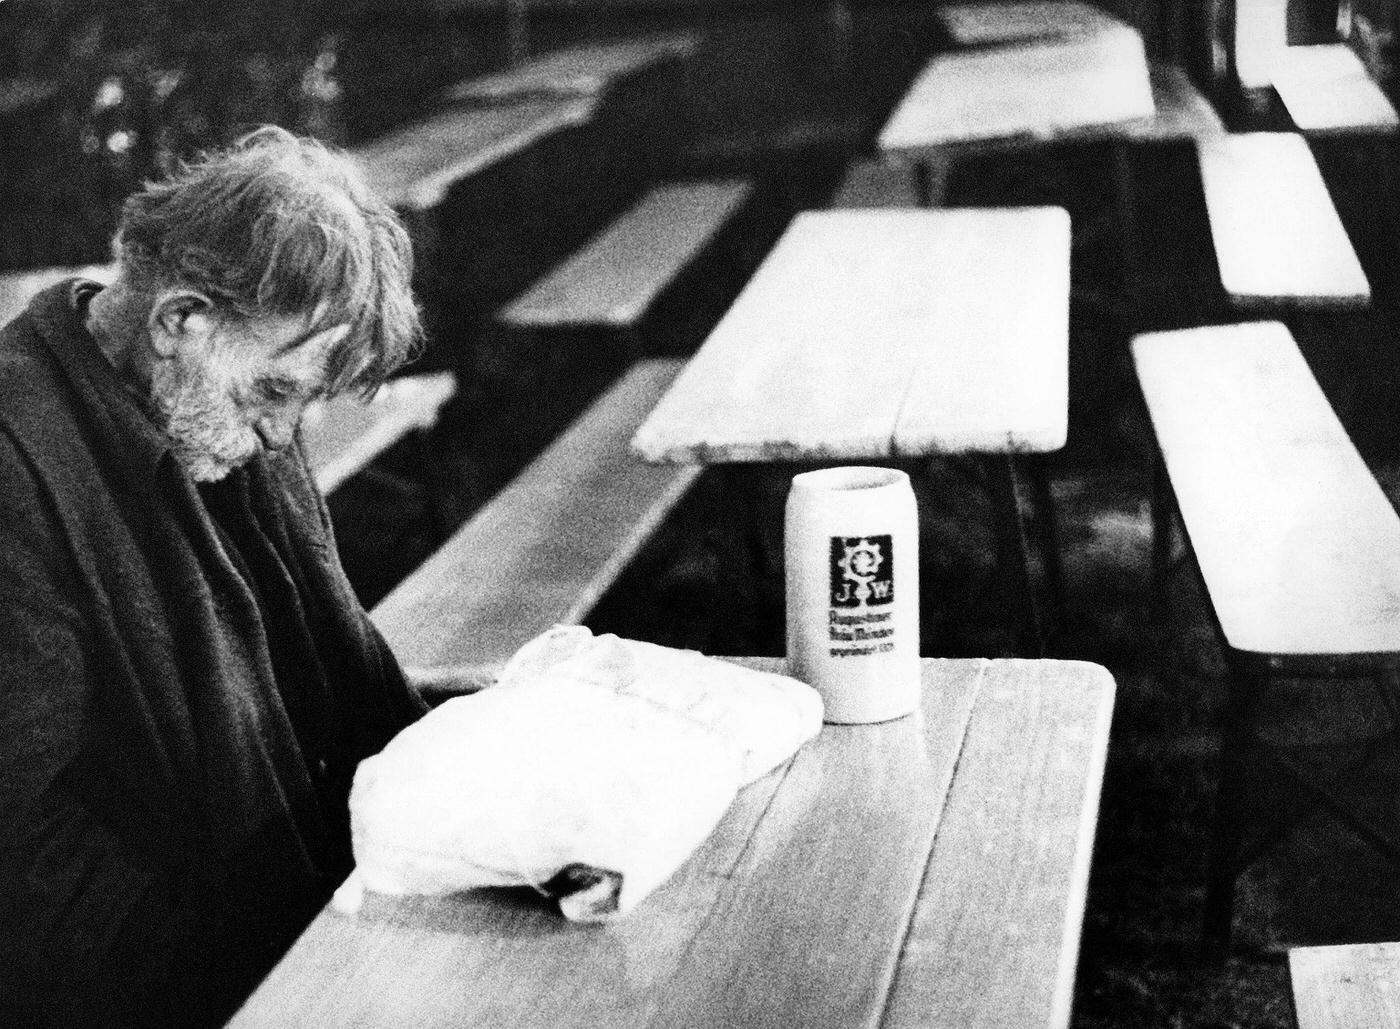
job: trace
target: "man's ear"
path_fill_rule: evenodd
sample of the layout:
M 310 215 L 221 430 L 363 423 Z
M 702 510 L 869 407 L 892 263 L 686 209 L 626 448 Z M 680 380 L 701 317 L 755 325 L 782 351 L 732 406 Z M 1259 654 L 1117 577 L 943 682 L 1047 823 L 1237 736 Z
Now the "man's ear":
M 202 340 L 212 333 L 215 324 L 214 307 L 209 298 L 198 291 L 186 289 L 169 289 L 157 295 L 148 319 L 148 327 L 154 351 L 161 358 L 171 358 L 180 347 L 193 340 Z

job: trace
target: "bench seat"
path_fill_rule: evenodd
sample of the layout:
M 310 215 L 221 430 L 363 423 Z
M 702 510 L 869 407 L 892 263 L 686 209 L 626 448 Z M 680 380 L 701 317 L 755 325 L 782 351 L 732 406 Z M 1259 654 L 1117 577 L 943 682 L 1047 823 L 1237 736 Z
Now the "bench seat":
M 505 308 L 498 321 L 516 330 L 596 327 L 634 329 L 661 293 L 684 271 L 748 201 L 753 186 L 745 180 L 713 180 L 669 184 L 655 188 L 598 235 Z
M 575 624 L 582 620 L 697 478 L 697 466 L 650 466 L 628 453 L 631 436 L 679 371 L 678 360 L 660 359 L 638 362 L 567 430 L 373 610 L 372 617 L 402 662 L 423 666 L 466 663 L 490 666 L 504 661 L 526 641 L 555 624 Z
M 1304 137 L 1293 133 L 1247 133 L 1202 137 L 1198 149 L 1203 188 L 1221 281 L 1230 300 L 1239 308 L 1257 310 L 1270 307 L 1353 308 L 1370 304 L 1371 288 Z
M 1310 133 L 1357 132 L 1394 132 L 1400 124 L 1395 108 L 1354 51 L 1344 44 L 1285 47 L 1274 61 L 1272 74 L 1273 84 L 1297 129 Z
M 1299 1029 L 1400 1029 L 1400 942 L 1371 943 L 1293 948 L 1288 953 L 1295 1012 Z
M 395 378 L 386 383 L 367 401 L 354 396 L 343 396 L 309 405 L 302 419 L 303 444 L 317 484 L 324 495 L 330 493 L 411 432 L 429 428 L 436 423 L 440 409 L 456 392 L 455 376 L 448 371 Z
M 1241 823 L 1246 779 L 1245 754 L 1260 750 L 1304 795 L 1325 805 L 1388 859 L 1400 859 L 1393 832 L 1366 821 L 1339 783 L 1330 788 L 1297 770 L 1281 751 L 1260 747 L 1253 713 L 1276 679 L 1365 680 L 1375 685 L 1389 710 L 1400 670 L 1400 517 L 1357 452 L 1285 326 L 1273 321 L 1143 334 L 1132 341 L 1133 358 L 1161 455 L 1154 519 L 1158 576 L 1165 572 L 1168 494 L 1172 495 L 1214 613 L 1231 675 L 1206 905 L 1206 941 L 1223 952 L 1230 938 L 1234 882 L 1246 865 Z

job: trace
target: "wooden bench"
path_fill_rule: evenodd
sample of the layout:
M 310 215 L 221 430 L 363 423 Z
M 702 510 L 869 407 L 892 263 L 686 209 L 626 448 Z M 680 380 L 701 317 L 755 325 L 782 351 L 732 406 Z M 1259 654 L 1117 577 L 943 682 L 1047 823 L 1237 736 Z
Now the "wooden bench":
M 1400 124 L 1395 108 L 1354 51 L 1344 44 L 1286 47 L 1275 60 L 1272 76 L 1274 86 L 1297 129 L 1309 133 L 1356 132 L 1394 132 Z
M 448 91 L 448 98 L 454 101 L 499 103 L 544 96 L 598 96 L 618 82 L 662 63 L 679 60 L 691 56 L 700 44 L 700 35 L 688 32 L 676 32 L 596 44 L 588 44 L 548 53 L 509 70 L 459 83 Z
M 1202 182 L 1221 281 L 1230 300 L 1240 308 L 1257 310 L 1270 307 L 1353 308 L 1370 304 L 1371 288 L 1304 137 L 1291 133 L 1247 133 L 1201 138 L 1198 149 Z
M 619 331 L 639 350 L 641 321 L 662 294 L 692 264 L 753 195 L 753 186 L 745 180 L 713 180 L 669 184 L 655 187 L 593 239 L 498 313 L 498 322 L 512 330 L 601 328 Z
M 1293 948 L 1288 953 L 1295 1013 L 1299 1029 L 1400 1029 L 1400 942 L 1371 943 Z
M 385 383 L 369 401 L 353 396 L 343 396 L 309 405 L 302 419 L 303 444 L 318 486 L 324 494 L 329 494 L 349 478 L 369 466 L 372 461 L 412 432 L 430 429 L 436 422 L 441 408 L 454 395 L 456 388 L 455 376 L 448 371 L 395 378 Z
M 303 441 L 315 479 L 325 495 L 330 493 L 350 477 L 366 468 L 373 460 L 413 430 L 429 427 L 435 422 L 440 408 L 455 392 L 455 377 L 449 372 L 401 377 L 385 384 L 371 402 L 348 395 L 309 406 L 302 422 Z M 83 277 L 110 283 L 118 270 L 111 264 L 36 269 L 0 275 L 0 326 L 23 312 L 33 294 L 69 277 Z
M 575 624 L 582 620 L 693 483 L 699 468 L 648 465 L 630 454 L 627 443 L 680 369 L 678 360 L 658 359 L 637 363 L 539 456 L 373 610 L 372 617 L 402 661 L 424 667 L 463 663 L 490 666 L 504 661 L 523 643 L 554 624 Z
M 1222 954 L 1230 939 L 1235 878 L 1247 865 L 1242 828 L 1246 752 L 1255 748 L 1255 711 L 1276 678 L 1370 680 L 1388 711 L 1394 711 L 1392 691 L 1400 673 L 1400 518 L 1348 437 L 1286 328 L 1276 321 L 1141 334 L 1132 343 L 1134 361 L 1161 455 L 1154 507 L 1155 561 L 1160 578 L 1169 559 L 1168 508 L 1173 497 L 1212 606 L 1231 675 L 1206 903 L 1206 940 Z M 1355 811 L 1341 791 L 1327 791 L 1298 773 L 1281 752 L 1265 754 L 1311 799 L 1324 804 L 1382 854 L 1400 860 L 1400 848 Z

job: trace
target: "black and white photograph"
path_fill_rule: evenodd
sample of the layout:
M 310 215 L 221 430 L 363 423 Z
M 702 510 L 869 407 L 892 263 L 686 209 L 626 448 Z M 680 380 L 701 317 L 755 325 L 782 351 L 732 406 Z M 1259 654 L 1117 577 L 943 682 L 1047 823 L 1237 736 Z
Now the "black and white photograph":
M 0 0 L 0 1029 L 1400 1029 L 1400 0 Z

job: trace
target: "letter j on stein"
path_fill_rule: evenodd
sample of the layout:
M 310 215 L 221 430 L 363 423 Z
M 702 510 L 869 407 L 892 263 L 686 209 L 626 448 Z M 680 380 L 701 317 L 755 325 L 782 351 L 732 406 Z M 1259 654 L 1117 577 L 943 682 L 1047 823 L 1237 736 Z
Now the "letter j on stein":
M 788 660 L 792 674 L 816 688 L 825 702 L 825 721 L 839 723 L 881 722 L 911 713 L 920 704 L 918 541 L 917 513 L 908 475 L 894 469 L 850 466 L 795 475 L 788 496 L 785 515 L 785 557 Z

